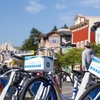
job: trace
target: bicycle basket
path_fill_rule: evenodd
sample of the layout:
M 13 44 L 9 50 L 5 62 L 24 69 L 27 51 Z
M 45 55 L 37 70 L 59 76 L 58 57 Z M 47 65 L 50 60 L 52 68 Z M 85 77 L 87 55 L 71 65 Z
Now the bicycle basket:
M 46 71 L 47 72 L 53 70 L 53 57 L 43 56 L 27 56 L 25 57 L 24 58 L 24 70 L 29 71 Z

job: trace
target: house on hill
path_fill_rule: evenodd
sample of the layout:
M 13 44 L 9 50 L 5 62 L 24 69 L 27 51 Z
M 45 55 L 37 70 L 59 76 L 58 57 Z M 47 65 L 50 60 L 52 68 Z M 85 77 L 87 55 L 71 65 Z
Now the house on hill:
M 39 47 L 43 46 L 46 47 L 52 47 L 59 46 L 61 42 L 67 43 L 65 42 L 71 41 L 71 36 L 72 38 L 71 34 L 72 35 L 69 29 L 60 29 L 56 31 L 52 31 L 46 34 L 41 34 L 39 38 Z M 62 49 L 59 49 L 55 50 L 55 52 L 64 52 L 66 51 Z M 39 54 L 46 55 L 47 53 L 47 51 L 46 50 L 42 52 Z

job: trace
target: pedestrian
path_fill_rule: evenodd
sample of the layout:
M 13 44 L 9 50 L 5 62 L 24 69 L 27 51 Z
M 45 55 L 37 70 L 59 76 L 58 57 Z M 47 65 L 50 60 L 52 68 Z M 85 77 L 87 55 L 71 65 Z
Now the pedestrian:
M 90 44 L 88 41 L 84 44 L 84 49 L 82 53 L 82 69 L 83 71 L 87 71 L 91 63 L 92 59 L 95 55 L 95 52 L 91 49 Z

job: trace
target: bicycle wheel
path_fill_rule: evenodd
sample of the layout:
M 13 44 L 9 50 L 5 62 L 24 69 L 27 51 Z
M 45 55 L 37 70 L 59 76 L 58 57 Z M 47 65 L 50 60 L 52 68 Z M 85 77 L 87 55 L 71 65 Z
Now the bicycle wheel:
M 100 100 L 100 83 L 98 83 L 88 88 L 79 99 L 80 100 Z
M 39 93 L 39 94 L 38 96 L 41 94 L 40 98 L 38 99 L 41 100 L 57 100 L 57 97 L 56 92 L 52 84 L 53 83 L 49 83 L 52 81 L 49 82 L 46 78 L 42 77 L 36 77 L 38 78 L 34 78 L 29 81 L 22 90 L 20 96 L 19 95 L 19 100 L 35 100 L 36 96 L 36 93 L 37 95 Z M 43 84 L 42 87 L 44 88 L 40 89 L 40 85 Z M 48 87 L 50 86 L 50 88 L 48 91 Z M 40 92 L 41 92 L 40 94 L 39 91 Z

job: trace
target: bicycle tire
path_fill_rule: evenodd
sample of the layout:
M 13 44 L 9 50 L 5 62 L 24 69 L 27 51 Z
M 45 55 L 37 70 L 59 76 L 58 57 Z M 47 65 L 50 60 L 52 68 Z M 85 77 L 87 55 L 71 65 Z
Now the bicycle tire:
M 20 93 L 19 100 L 27 100 L 28 99 L 28 100 L 34 100 L 35 95 L 37 93 L 38 90 L 37 90 L 39 87 L 37 84 L 39 84 L 40 85 L 40 83 L 37 82 L 43 82 L 43 83 L 45 86 L 48 86 L 50 84 L 50 91 L 49 92 L 51 92 L 48 94 L 49 96 L 48 99 L 45 100 L 57 100 L 57 95 L 55 90 L 53 84 L 51 84 L 49 83 L 49 80 L 47 80 L 46 78 L 43 77 L 37 77 L 30 80 L 28 83 L 26 83 L 25 87 L 22 89 L 21 93 Z M 31 97 L 29 98 L 27 97 L 27 93 L 28 93 L 28 95 L 30 94 L 30 96 L 32 95 L 32 98 Z M 30 91 L 30 86 L 32 91 Z M 31 93 L 31 92 L 34 92 L 34 93 Z M 34 94 L 33 96 L 32 94 Z M 36 86 L 35 86 L 36 85 Z M 32 87 L 31 86 L 32 86 Z M 30 99 L 31 98 L 31 99 Z
M 99 94 L 99 96 L 96 98 L 97 94 L 100 93 L 100 83 L 98 83 L 94 85 L 89 87 L 87 90 L 84 92 L 79 99 L 79 100 L 100 100 L 100 94 Z M 95 98 L 96 98 L 96 99 Z

